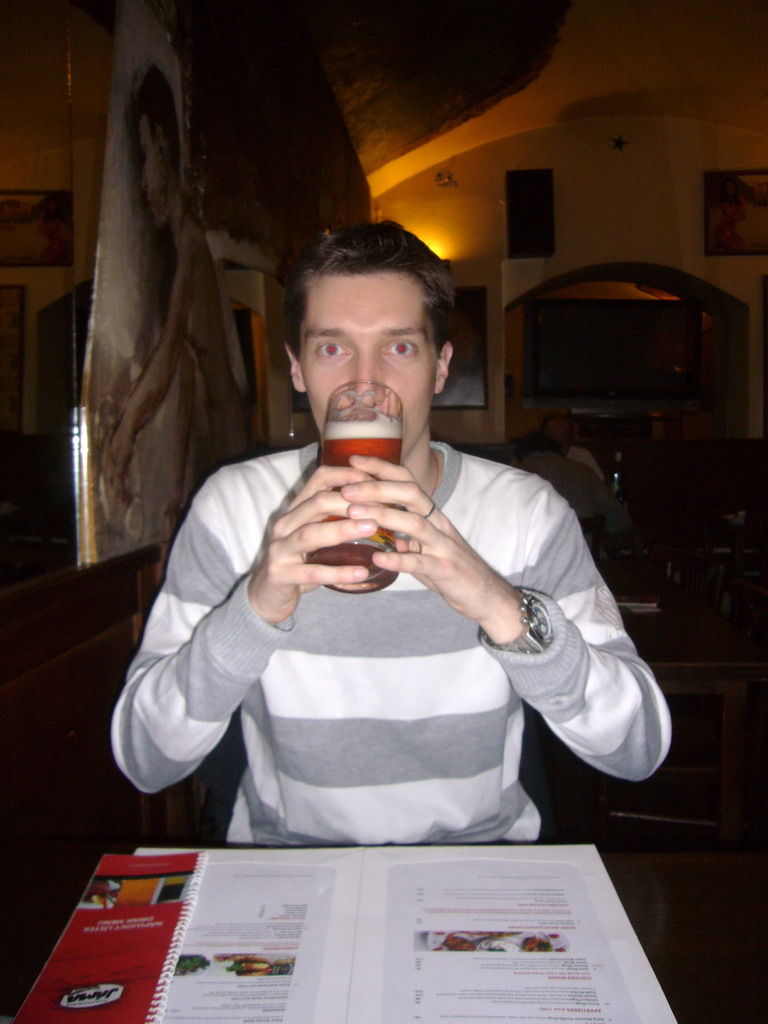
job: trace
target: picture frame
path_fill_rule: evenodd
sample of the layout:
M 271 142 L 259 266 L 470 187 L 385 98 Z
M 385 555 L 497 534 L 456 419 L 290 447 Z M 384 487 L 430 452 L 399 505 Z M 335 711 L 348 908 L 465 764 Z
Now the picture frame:
M 0 285 L 0 431 L 11 432 L 19 432 L 22 427 L 22 401 L 25 287 L 20 285 Z
M 458 286 L 455 290 L 455 304 L 450 337 L 453 347 L 453 354 L 449 367 L 448 379 L 442 392 L 433 396 L 432 409 L 484 409 L 488 407 L 487 356 L 487 290 L 485 286 Z
M 11 267 L 34 266 L 71 266 L 73 259 L 73 211 L 72 192 L 67 190 L 0 190 L 0 266 Z
M 704 172 L 704 255 L 709 256 L 729 256 L 768 255 L 768 169 L 712 171 Z

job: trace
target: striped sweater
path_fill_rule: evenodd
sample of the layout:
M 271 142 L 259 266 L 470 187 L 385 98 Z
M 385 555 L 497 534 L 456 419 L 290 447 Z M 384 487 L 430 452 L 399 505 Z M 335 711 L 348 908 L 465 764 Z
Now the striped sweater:
M 540 816 L 518 780 L 524 699 L 542 713 L 552 730 L 583 760 L 615 776 L 637 780 L 652 773 L 667 753 L 670 735 L 668 709 L 649 669 L 637 656 L 616 607 L 587 550 L 575 514 L 547 483 L 534 475 L 435 445 L 444 452 L 445 472 L 434 499 L 472 547 L 509 582 L 543 594 L 555 631 L 551 647 L 537 656 L 502 652 L 483 645 L 476 623 L 456 614 L 440 597 L 404 573 L 385 591 L 353 596 L 321 588 L 303 596 L 293 618 L 273 627 L 250 608 L 245 590 L 250 569 L 259 558 L 273 518 L 288 504 L 314 466 L 316 446 L 251 460 L 217 471 L 200 490 L 172 548 L 167 573 L 114 715 L 111 739 L 118 764 L 139 789 L 152 793 L 191 774 L 219 740 L 239 705 L 249 765 L 242 779 L 228 836 L 230 841 L 266 844 L 371 844 L 532 840 L 538 836 Z

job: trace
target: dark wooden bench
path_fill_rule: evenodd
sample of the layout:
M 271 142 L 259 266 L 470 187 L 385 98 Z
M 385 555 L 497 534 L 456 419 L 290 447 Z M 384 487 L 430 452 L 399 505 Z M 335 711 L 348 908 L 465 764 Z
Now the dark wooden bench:
M 0 832 L 1 836 L 145 840 L 190 837 L 195 831 L 193 783 L 182 783 L 151 797 L 139 792 L 121 775 L 112 758 L 109 735 L 111 713 L 142 628 L 144 618 L 160 580 L 164 551 L 156 545 L 88 567 L 63 569 L 0 591 L 0 771 L 3 781 L 0 798 Z

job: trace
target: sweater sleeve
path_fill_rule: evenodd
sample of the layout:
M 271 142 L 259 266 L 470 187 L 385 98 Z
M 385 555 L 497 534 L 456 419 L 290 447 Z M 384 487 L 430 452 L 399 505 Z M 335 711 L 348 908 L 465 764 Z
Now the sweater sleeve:
M 192 507 L 177 537 L 170 556 L 166 578 L 151 611 L 142 641 L 128 672 L 126 684 L 115 708 L 112 724 L 112 748 L 119 767 L 140 790 L 154 793 L 190 774 L 221 738 L 233 713 L 292 627 L 292 619 L 273 628 L 253 611 L 247 599 L 247 572 L 239 571 L 210 522 L 210 502 L 204 492 Z M 208 510 L 201 515 L 200 505 Z
M 558 496 L 544 490 L 537 520 L 547 525 L 531 535 L 536 548 L 521 579 L 513 582 L 540 594 L 548 610 L 553 628 L 553 642 L 541 654 L 518 654 L 487 648 L 502 664 L 516 693 L 540 712 L 553 732 L 584 761 L 611 775 L 636 781 L 650 776 L 666 757 L 672 737 L 668 707 L 650 668 L 642 661 L 626 632 L 615 599 L 601 577 L 588 550 L 576 518 Z

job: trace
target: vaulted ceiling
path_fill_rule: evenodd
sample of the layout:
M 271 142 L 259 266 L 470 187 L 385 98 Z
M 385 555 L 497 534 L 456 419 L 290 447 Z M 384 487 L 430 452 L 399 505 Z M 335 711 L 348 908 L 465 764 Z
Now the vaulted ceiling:
M 548 62 L 570 0 L 441 0 L 437 3 L 420 3 L 415 0 L 297 0 L 333 89 L 365 171 L 369 174 L 396 157 L 462 123 L 529 84 Z
M 426 3 L 408 0 L 293 0 L 308 30 L 336 96 L 365 172 L 369 173 L 493 105 L 497 101 L 521 89 L 534 79 L 549 59 L 570 0 L 442 0 Z M 114 19 L 114 0 L 71 0 L 111 30 Z M 228 0 L 221 9 L 231 14 L 242 3 L 256 3 L 260 0 Z
M 668 116 L 729 125 L 768 136 L 768 3 L 764 0 L 730 0 L 727 5 L 701 0 L 495 0 L 283 0 L 294 4 L 305 22 L 336 95 L 374 195 L 407 176 L 463 150 L 503 136 L 585 117 Z M 72 0 L 106 25 L 111 25 L 115 0 Z M 226 0 L 221 9 L 228 9 L 262 0 Z

